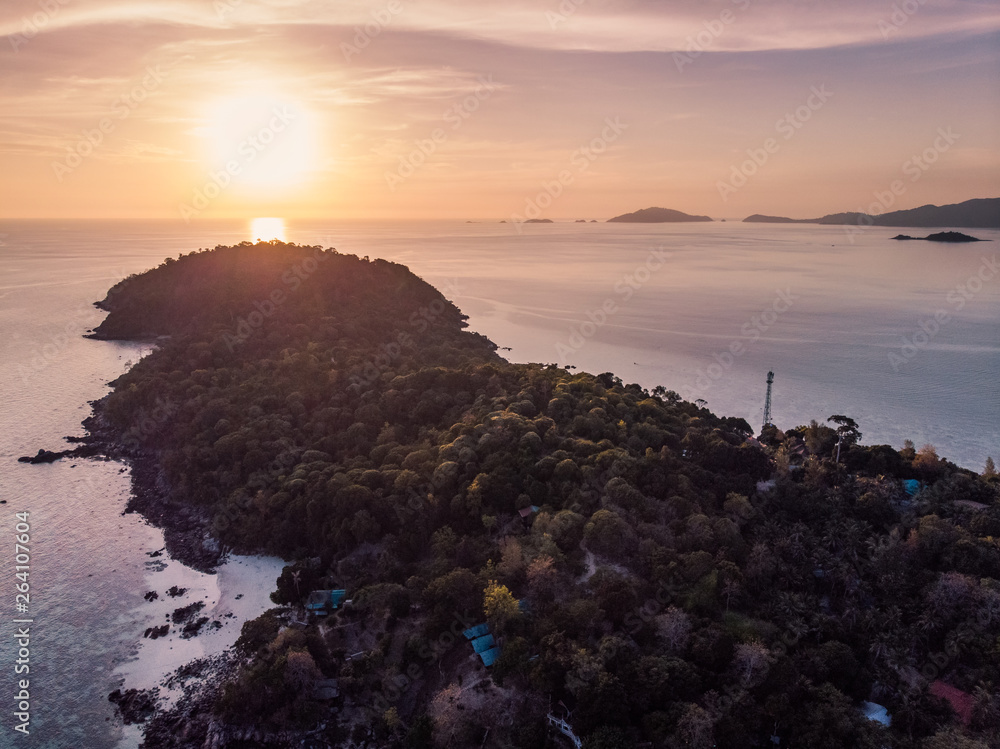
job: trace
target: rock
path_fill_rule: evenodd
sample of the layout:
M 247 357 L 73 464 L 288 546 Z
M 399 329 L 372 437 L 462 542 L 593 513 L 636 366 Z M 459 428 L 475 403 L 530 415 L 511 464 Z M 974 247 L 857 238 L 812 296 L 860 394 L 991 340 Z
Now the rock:
M 154 640 L 164 636 L 169 632 L 169 625 L 165 625 L 167 624 L 156 627 L 147 628 L 144 633 L 144 638 L 152 639 Z
M 124 723 L 127 725 L 145 722 L 153 714 L 156 704 L 156 692 L 128 689 L 123 693 L 119 688 L 109 694 L 108 700 L 116 705 Z
M 919 240 L 952 243 L 961 243 L 985 241 L 960 232 L 948 231 L 928 235 L 925 237 L 916 237 L 900 234 L 891 239 L 904 241 L 907 240 Z
M 199 601 L 177 609 L 171 614 L 171 619 L 174 624 L 181 624 L 191 621 L 196 614 L 205 606 L 204 602 Z
M 209 622 L 209 617 L 201 617 L 195 621 L 192 621 L 185 625 L 181 635 L 182 639 L 189 639 L 197 636 L 200 632 L 202 627 Z
M 18 459 L 19 462 L 33 464 L 40 464 L 51 463 L 66 456 L 71 451 L 54 452 L 42 449 L 39 449 L 35 456 L 25 456 Z

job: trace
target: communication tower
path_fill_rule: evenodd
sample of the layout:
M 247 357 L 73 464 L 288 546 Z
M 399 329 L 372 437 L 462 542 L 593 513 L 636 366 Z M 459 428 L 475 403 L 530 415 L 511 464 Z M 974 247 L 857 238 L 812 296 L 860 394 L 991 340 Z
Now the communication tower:
M 769 371 L 767 375 L 767 388 L 763 419 L 763 425 L 762 430 L 767 428 L 771 423 L 771 397 L 774 375 L 773 371 Z

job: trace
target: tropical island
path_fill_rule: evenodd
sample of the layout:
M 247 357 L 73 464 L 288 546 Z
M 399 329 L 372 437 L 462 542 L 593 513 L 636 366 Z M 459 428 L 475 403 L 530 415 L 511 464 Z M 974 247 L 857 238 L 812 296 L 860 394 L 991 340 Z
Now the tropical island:
M 93 335 L 107 339 L 159 339 L 159 347 L 116 380 L 87 423 L 93 448 L 133 463 L 137 508 L 163 527 L 172 553 L 209 569 L 225 551 L 277 553 L 289 562 L 271 595 L 276 607 L 248 624 L 217 678 L 206 678 L 172 708 L 156 704 L 155 695 L 112 695 L 144 706 L 146 747 L 257 746 L 418 747 L 710 747 L 785 746 L 941 749 L 985 749 L 1000 741 L 1000 483 L 991 461 L 980 476 L 940 458 L 933 447 L 862 445 L 860 425 L 842 414 L 784 431 L 768 424 L 757 438 L 745 420 L 718 416 L 661 385 L 650 391 L 609 374 L 574 373 L 553 365 L 508 363 L 489 339 L 466 330 L 466 317 L 439 292 L 399 264 L 274 241 L 193 252 L 118 283 L 98 305 L 109 314 Z
M 677 210 L 655 207 L 651 207 L 611 218 L 606 222 L 629 223 L 672 223 L 695 222 L 710 222 L 714 220 L 707 216 L 691 215 Z

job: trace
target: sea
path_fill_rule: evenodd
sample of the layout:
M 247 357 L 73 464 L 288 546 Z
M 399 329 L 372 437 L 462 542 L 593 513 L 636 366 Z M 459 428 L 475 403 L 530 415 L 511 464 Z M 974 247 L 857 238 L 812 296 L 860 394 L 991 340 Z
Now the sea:
M 65 449 L 64 436 L 82 434 L 81 422 L 114 379 L 151 350 L 148 344 L 95 341 L 82 337 L 104 317 L 93 305 L 117 281 L 182 253 L 247 240 L 276 238 L 401 263 L 439 289 L 468 316 L 469 328 L 490 337 L 509 361 L 555 363 L 595 373 L 609 372 L 649 389 L 661 385 L 718 413 L 746 419 L 755 430 L 762 426 L 768 373 L 772 371 L 771 422 L 784 429 L 841 414 L 857 420 L 864 444 L 933 446 L 939 456 L 980 472 L 988 456 L 1000 458 L 1000 230 L 969 231 L 987 242 L 954 245 L 891 239 L 901 231 L 922 236 L 927 230 L 724 222 L 650 225 L 597 223 L 405 222 L 297 221 L 264 216 L 250 221 L 0 221 L 0 536 L 0 694 L 0 747 L 132 749 L 142 740 L 138 726 L 123 726 L 107 696 L 115 689 L 148 688 L 191 659 L 220 652 L 234 642 L 242 622 L 266 610 L 283 559 L 234 556 L 213 576 L 191 570 L 165 554 L 162 534 L 134 514 L 122 514 L 131 489 L 128 467 L 113 461 L 62 460 L 50 465 L 24 465 L 16 459 L 42 449 Z M 193 601 L 220 627 L 186 640 L 175 631 L 154 641 L 142 634 Z

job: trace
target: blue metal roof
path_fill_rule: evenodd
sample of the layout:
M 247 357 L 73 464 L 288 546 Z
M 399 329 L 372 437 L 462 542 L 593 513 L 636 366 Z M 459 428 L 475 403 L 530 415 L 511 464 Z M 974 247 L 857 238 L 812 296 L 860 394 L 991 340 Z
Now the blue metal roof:
M 499 647 L 494 647 L 479 654 L 485 666 L 492 666 L 500 655 L 501 651 Z
M 467 639 L 472 640 L 489 633 L 489 627 L 488 623 L 482 623 L 464 631 L 463 634 Z
M 308 610 L 320 612 L 328 603 L 334 609 L 339 608 L 346 596 L 346 590 L 341 589 L 328 591 L 320 590 L 313 591 L 309 594 L 305 606 Z
M 476 653 L 480 654 L 487 650 L 494 647 L 496 643 L 493 634 L 487 634 L 472 641 L 472 645 Z

